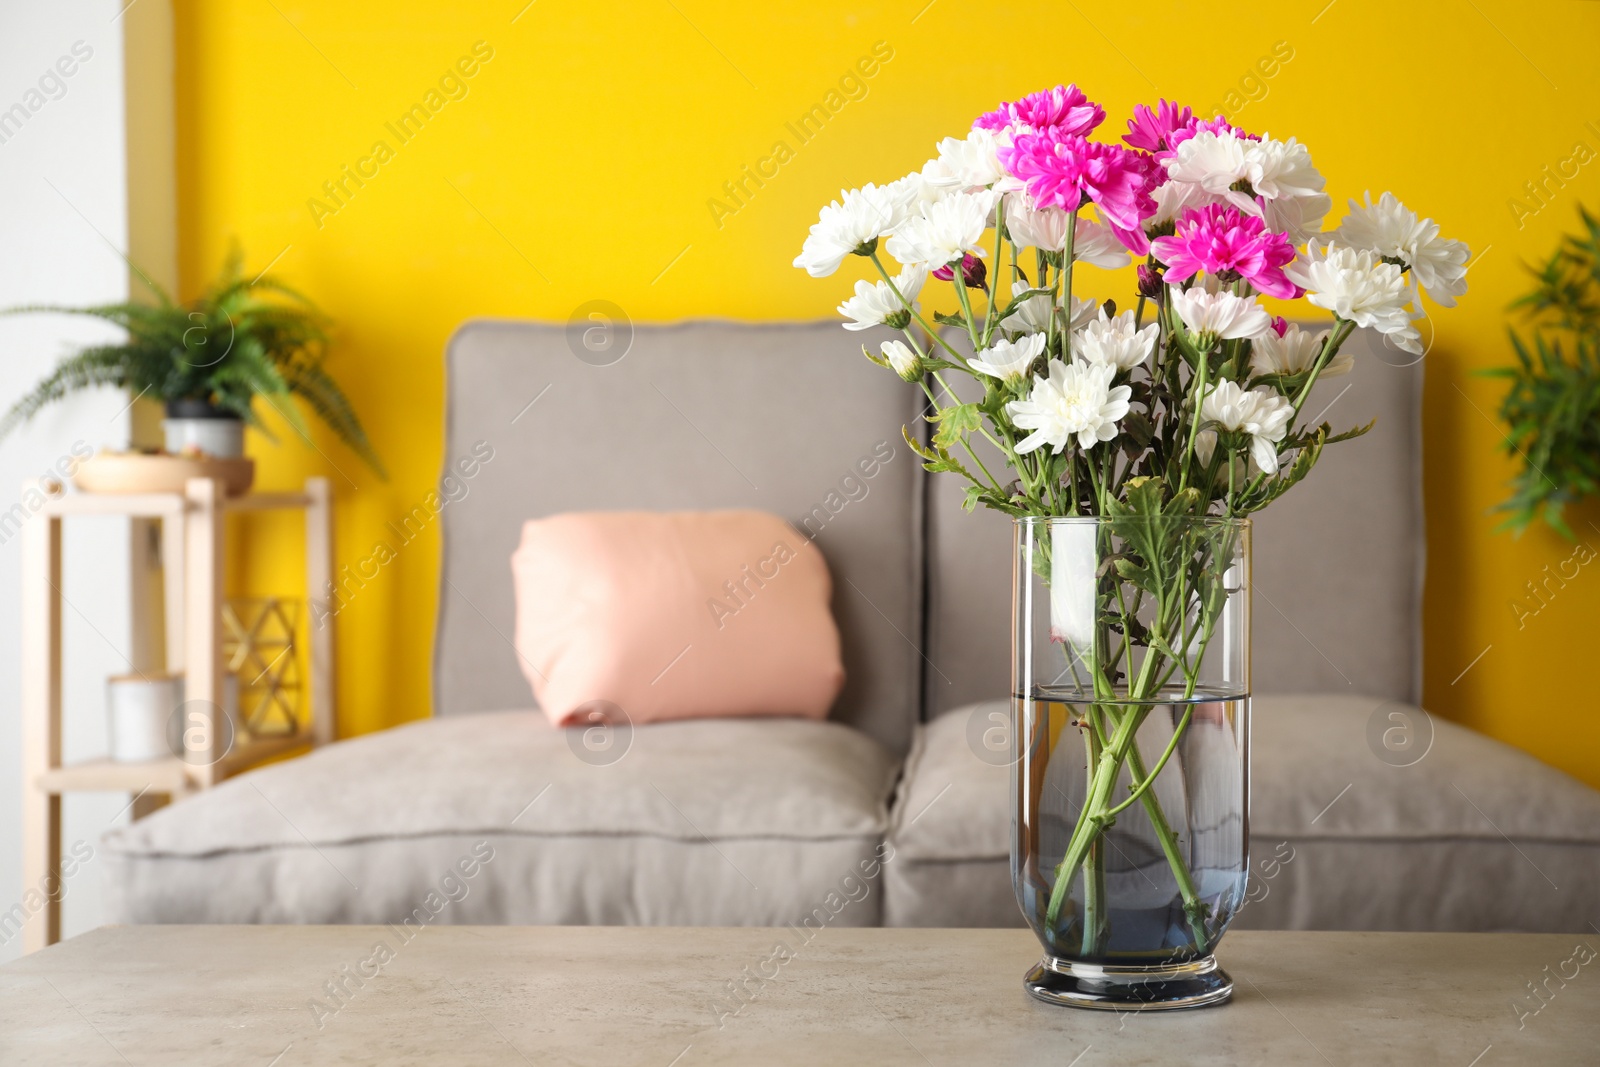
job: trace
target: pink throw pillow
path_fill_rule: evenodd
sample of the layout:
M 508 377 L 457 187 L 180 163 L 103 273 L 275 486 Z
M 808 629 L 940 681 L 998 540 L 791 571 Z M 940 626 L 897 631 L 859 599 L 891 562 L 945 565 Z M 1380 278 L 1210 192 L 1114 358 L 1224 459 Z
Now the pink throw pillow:
M 704 717 L 767 715 L 825 718 L 844 681 L 839 634 L 829 608 L 831 580 L 817 547 L 779 517 L 750 509 L 709 512 L 655 513 L 643 512 L 569 513 L 527 522 L 512 561 L 516 600 L 515 644 L 523 671 L 548 718 L 558 726 L 584 721 L 592 701 L 613 702 L 635 723 Z

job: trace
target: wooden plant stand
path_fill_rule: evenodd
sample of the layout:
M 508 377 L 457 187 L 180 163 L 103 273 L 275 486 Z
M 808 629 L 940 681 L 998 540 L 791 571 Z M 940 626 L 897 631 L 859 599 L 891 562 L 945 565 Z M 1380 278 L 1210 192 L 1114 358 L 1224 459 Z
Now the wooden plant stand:
M 61 869 L 61 796 L 72 791 L 127 792 L 134 795 L 135 818 L 142 812 L 138 802 L 150 794 L 179 798 L 284 752 L 336 739 L 332 614 L 317 626 L 318 605 L 325 609 L 332 576 L 330 492 L 326 478 L 310 478 L 299 493 L 257 493 L 226 499 L 220 480 L 189 479 L 183 492 L 124 494 L 70 492 L 52 496 L 23 526 L 23 646 L 22 655 L 23 885 L 26 890 L 42 890 Z M 184 673 L 185 748 L 182 754 L 142 763 L 94 760 L 63 767 L 61 759 L 62 665 L 61 526 L 65 516 L 104 515 L 161 520 L 167 671 Z M 216 725 L 223 703 L 222 590 L 225 513 L 296 508 L 305 511 L 306 562 L 311 720 L 309 733 L 267 738 L 228 737 Z M 43 892 L 44 905 L 28 914 L 23 927 L 23 952 L 38 950 L 60 940 L 60 893 Z

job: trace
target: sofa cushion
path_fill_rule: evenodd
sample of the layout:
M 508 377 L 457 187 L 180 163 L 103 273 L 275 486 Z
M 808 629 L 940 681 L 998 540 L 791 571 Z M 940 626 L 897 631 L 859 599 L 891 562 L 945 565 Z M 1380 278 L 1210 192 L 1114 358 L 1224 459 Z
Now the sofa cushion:
M 1251 884 L 1239 927 L 1308 929 L 1585 931 L 1600 892 L 1600 793 L 1508 746 L 1404 704 L 1349 695 L 1259 696 L 1252 704 Z M 1020 925 L 1009 876 L 1010 773 L 999 753 L 1009 704 L 997 701 L 958 709 L 920 728 L 898 795 L 889 837 L 896 859 L 885 870 L 885 922 L 892 925 Z
M 1024 920 L 1013 894 L 1009 863 L 1010 833 L 1010 703 L 995 700 L 945 713 L 917 730 L 896 795 L 888 838 L 894 859 L 884 871 L 884 924 L 892 926 L 976 927 L 1024 926 Z
M 771 714 L 825 719 L 843 683 L 839 631 L 829 611 L 831 578 L 820 551 L 786 522 L 766 512 L 744 509 L 670 513 L 626 511 L 567 513 L 524 523 L 521 543 L 510 560 L 516 591 L 515 646 L 535 699 L 551 722 L 562 726 L 591 721 L 583 712 L 597 703 L 618 704 L 633 723 Z
M 105 837 L 113 922 L 399 922 L 430 897 L 449 900 L 439 920 L 455 923 L 773 925 L 799 921 L 823 905 L 837 924 L 876 925 L 881 895 L 863 881 L 875 875 L 896 763 L 887 751 L 860 731 L 829 721 L 732 719 L 653 724 L 598 737 L 591 731 L 554 729 L 534 711 L 432 719 L 328 746 L 303 758 L 258 769 L 153 814 Z
M 1319 695 L 1257 699 L 1253 727 L 1252 876 L 1257 885 L 1238 923 L 1244 928 L 1586 932 L 1600 893 L 1600 793 L 1509 746 L 1405 704 L 1368 698 Z

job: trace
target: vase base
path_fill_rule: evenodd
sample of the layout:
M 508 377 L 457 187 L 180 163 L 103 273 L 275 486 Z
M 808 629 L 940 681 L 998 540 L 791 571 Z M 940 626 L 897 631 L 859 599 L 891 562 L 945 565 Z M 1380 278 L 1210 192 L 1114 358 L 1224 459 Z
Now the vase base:
M 1233 991 L 1231 978 L 1217 964 L 1213 956 L 1182 963 L 1147 966 L 1106 965 L 1078 963 L 1047 956 L 1025 976 L 1024 985 L 1029 994 L 1044 1002 L 1088 1009 L 1114 1011 L 1155 1011 L 1197 1008 L 1227 1002 Z

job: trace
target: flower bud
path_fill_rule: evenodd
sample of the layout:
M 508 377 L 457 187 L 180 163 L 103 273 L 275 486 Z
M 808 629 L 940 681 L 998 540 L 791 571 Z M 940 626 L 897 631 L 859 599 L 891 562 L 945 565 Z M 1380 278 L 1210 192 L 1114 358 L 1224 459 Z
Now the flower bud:
M 889 367 L 907 382 L 914 382 L 920 379 L 924 372 L 921 360 L 913 349 L 901 340 L 889 340 L 883 342 L 880 349 L 883 357 Z
M 1154 267 L 1147 265 L 1140 265 L 1137 269 L 1137 290 L 1140 296 L 1150 299 L 1155 299 L 1159 298 L 1164 281 L 1162 270 L 1158 267 Z
M 1281 316 L 1275 316 L 1271 322 L 1271 328 L 1281 340 L 1286 335 L 1289 323 L 1287 319 Z
M 963 258 L 962 263 L 963 282 L 968 289 L 983 289 L 986 281 L 986 266 L 984 261 L 971 253 L 966 253 Z M 933 270 L 933 277 L 943 281 L 953 280 L 954 273 L 950 264 Z

